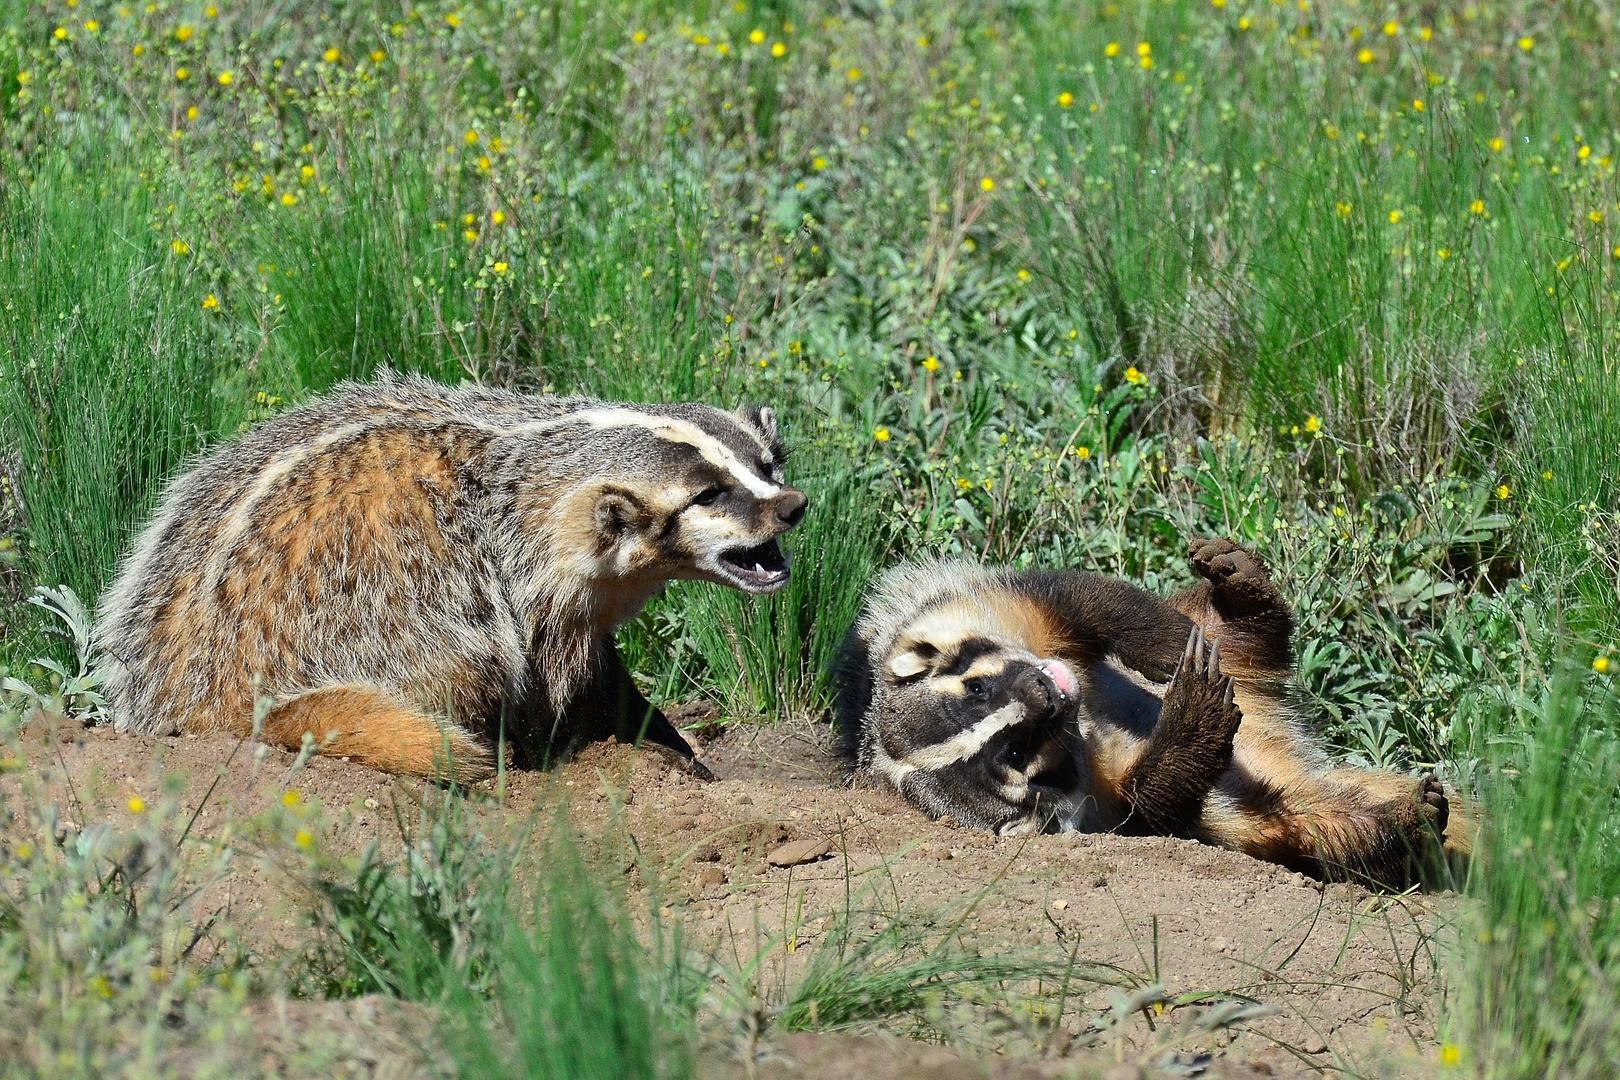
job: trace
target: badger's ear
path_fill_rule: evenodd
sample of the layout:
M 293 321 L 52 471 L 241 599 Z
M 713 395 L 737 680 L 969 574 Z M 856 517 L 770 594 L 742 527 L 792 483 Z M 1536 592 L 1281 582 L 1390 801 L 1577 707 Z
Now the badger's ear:
M 602 490 L 598 495 L 594 510 L 594 517 L 598 531 L 604 538 L 615 539 L 638 527 L 645 515 L 645 509 L 641 502 L 630 492 L 622 488 L 610 487 Z
M 913 678 L 931 670 L 939 654 L 937 648 L 926 642 L 913 642 L 899 648 L 891 654 L 886 666 L 889 674 L 897 680 L 902 681 Z
M 775 410 L 768 406 L 743 406 L 735 413 L 739 418 L 759 430 L 767 444 L 774 444 L 778 437 L 778 425 Z

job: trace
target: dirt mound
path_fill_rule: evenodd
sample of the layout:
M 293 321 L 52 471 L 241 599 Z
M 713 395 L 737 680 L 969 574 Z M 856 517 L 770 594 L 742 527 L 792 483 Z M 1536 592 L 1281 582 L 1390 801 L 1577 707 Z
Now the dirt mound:
M 607 743 L 547 774 L 510 774 L 474 807 L 482 826 L 542 821 L 561 802 L 579 823 L 620 821 L 639 857 L 625 877 L 634 893 L 681 915 L 688 945 L 724 956 L 766 955 L 758 980 L 786 985 L 831 934 L 881 926 L 898 915 L 922 931 L 955 937 L 971 950 L 1073 959 L 1097 978 L 1071 994 L 1088 1002 L 1036 1036 L 1009 1014 L 1006 1036 L 986 1037 L 976 1049 L 1080 1057 L 1102 1068 L 1176 1053 L 1186 1065 L 1208 1064 L 1216 1075 L 1273 1075 L 1333 1066 L 1376 1075 L 1425 1074 L 1433 1059 L 1432 995 L 1439 958 L 1433 936 L 1455 897 L 1379 897 L 1355 886 L 1321 884 L 1273 865 L 1189 841 L 1086 834 L 1004 839 L 928 821 L 892 794 L 847 786 L 822 728 L 791 724 L 773 728 L 731 726 L 699 751 L 719 779 L 705 784 L 672 769 L 658 756 Z M 34 775 L 44 775 L 70 826 L 127 814 L 131 795 L 172 798 L 188 811 L 205 803 L 197 822 L 204 833 L 237 813 L 272 809 L 290 788 L 323 809 L 320 843 L 340 852 L 360 852 L 375 839 L 398 844 L 390 807 L 423 788 L 340 760 L 298 761 L 290 754 L 221 736 L 154 738 L 42 723 L 30 733 L 24 751 Z M 745 1057 L 760 1075 L 985 1075 L 971 1058 L 929 1059 L 915 1042 L 845 1036 L 767 1035 L 755 1044 L 706 1049 L 711 1064 Z M 296 934 L 295 902 L 268 865 L 244 858 L 226 888 L 233 920 L 253 922 L 271 937 Z M 1170 1007 L 1137 1009 L 1128 1028 L 1100 1023 L 1110 996 L 1158 983 L 1172 996 Z M 1260 1003 L 1271 1011 L 1231 1027 L 1206 1022 L 1216 1003 Z M 1012 1075 L 1057 1075 L 1061 1062 L 1025 1060 Z M 15 784 L 2 781 L 0 799 L 16 797 Z

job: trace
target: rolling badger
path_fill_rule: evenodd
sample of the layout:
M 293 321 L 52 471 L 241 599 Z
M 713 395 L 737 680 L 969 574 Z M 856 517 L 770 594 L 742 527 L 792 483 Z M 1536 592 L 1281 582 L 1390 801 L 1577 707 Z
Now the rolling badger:
M 520 766 L 597 737 L 645 735 L 706 776 L 683 737 L 638 692 L 616 650 L 613 631 L 671 579 L 701 579 L 760 594 L 782 587 L 790 569 L 777 538 L 802 518 L 807 498 L 783 482 L 783 455 L 771 409 L 724 412 L 698 404 L 634 406 L 439 385 L 424 379 L 383 376 L 284 413 L 222 448 L 173 481 L 103 600 L 95 633 L 116 723 L 136 733 L 251 732 L 260 709 L 263 740 L 296 750 L 308 734 L 319 749 L 393 772 L 474 780 L 492 771 L 492 743 L 503 734 Z
M 1257 559 L 1227 540 L 1199 540 L 1190 547 L 1202 583 L 1165 601 L 1118 579 L 1077 571 L 1020 572 L 950 561 L 903 566 L 880 579 L 840 653 L 835 709 L 856 772 L 893 787 L 928 813 L 1001 833 L 1121 829 L 1192 837 L 1321 876 L 1403 886 L 1443 834 L 1448 852 L 1466 854 L 1469 836 L 1437 781 L 1336 765 L 1284 698 L 1291 667 L 1292 614 Z

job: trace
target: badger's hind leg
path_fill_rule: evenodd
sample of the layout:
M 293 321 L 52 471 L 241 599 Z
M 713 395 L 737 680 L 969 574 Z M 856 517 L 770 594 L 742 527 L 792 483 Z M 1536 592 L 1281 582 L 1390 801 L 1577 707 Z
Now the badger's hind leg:
M 274 705 L 265 717 L 260 737 L 262 741 L 296 751 L 302 747 L 307 732 L 319 753 L 347 758 L 384 771 L 471 783 L 491 775 L 494 766 L 491 751 L 460 726 L 435 718 L 378 686 L 363 683 L 333 685 L 312 690 Z
M 1189 559 L 1203 583 L 1173 597 L 1170 602 L 1221 643 L 1228 673 L 1242 683 L 1266 683 L 1286 677 L 1292 669 L 1293 616 L 1290 608 L 1259 557 L 1226 538 L 1194 538 L 1189 544 Z
M 1434 863 L 1449 822 L 1449 802 L 1441 785 L 1430 773 L 1418 778 L 1346 767 L 1284 778 L 1256 775 L 1240 768 L 1234 771 L 1206 807 L 1203 825 L 1208 840 L 1329 880 L 1350 880 L 1385 888 L 1404 888 L 1421 880 Z

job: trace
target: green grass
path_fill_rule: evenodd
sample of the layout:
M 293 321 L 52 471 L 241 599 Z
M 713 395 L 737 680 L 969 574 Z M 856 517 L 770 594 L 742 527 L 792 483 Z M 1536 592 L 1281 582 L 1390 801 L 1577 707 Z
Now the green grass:
M 192 454 L 262 415 L 382 366 L 606 398 L 773 403 L 799 453 L 789 469 L 813 497 L 791 588 L 764 604 L 708 587 L 675 587 L 626 636 L 631 663 L 664 698 L 712 697 L 731 718 L 821 711 L 828 659 L 872 571 L 916 552 L 1096 568 L 1168 588 L 1185 582 L 1180 546 L 1187 533 L 1230 533 L 1262 548 L 1297 598 L 1302 634 L 1301 690 L 1346 752 L 1391 767 L 1435 765 L 1478 786 L 1493 826 L 1474 882 L 1483 923 L 1459 935 L 1448 1037 L 1481 1073 L 1597 1075 L 1620 1051 L 1613 992 L 1620 961 L 1602 914 L 1616 892 L 1613 680 L 1592 663 L 1620 652 L 1620 362 L 1616 362 L 1616 99 L 1601 8 L 1499 0 L 1462 7 L 1163 3 L 1084 7 L 901 3 L 874 7 L 595 4 L 323 7 L 120 10 L 87 1 L 76 7 L 0 6 L 0 599 L 63 583 L 93 601 L 164 481 Z M 68 656 L 35 607 L 0 608 L 0 663 L 50 693 L 51 673 L 23 670 L 36 655 Z M 620 988 L 637 962 L 603 954 L 587 978 Z M 530 981 L 554 979 L 538 942 Z M 388 979 L 443 981 L 435 968 Z

